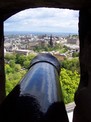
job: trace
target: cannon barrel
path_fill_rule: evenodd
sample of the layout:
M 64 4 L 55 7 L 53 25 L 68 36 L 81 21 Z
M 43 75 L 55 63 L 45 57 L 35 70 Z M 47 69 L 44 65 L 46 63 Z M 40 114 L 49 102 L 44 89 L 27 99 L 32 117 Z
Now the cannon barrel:
M 51 121 L 56 122 L 68 122 L 68 118 L 66 112 L 62 94 L 61 87 L 59 80 L 60 69 L 60 64 L 56 58 L 50 54 L 40 54 L 34 58 L 31 63 L 30 66 L 28 73 L 25 76 L 20 82 L 12 91 L 6 98 L 2 104 L 0 109 L 0 113 L 2 116 L 1 122 L 7 121 L 9 122 L 23 122 L 27 121 L 34 122 L 38 122 L 42 121 L 46 122 Z M 6 115 L 6 119 L 5 117 Z M 12 118 L 12 121 L 11 120 Z

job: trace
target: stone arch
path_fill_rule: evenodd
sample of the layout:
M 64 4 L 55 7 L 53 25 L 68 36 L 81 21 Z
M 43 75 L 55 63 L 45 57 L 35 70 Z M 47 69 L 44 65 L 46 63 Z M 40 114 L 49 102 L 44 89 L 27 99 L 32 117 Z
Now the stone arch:
M 16 13 L 22 10 L 30 8 L 43 7 L 47 7 L 62 8 L 77 10 L 81 10 L 79 9 L 84 8 L 91 7 L 91 1 L 89 0 L 80 0 L 82 1 L 76 0 L 48 0 L 50 1 L 46 0 L 35 0 L 37 1 L 29 0 L 18 0 L 20 1 L 16 0 L 12 0 L 14 1 L 8 0 L 1 0 L 0 3 L 0 18 L 2 18 L 4 20 Z

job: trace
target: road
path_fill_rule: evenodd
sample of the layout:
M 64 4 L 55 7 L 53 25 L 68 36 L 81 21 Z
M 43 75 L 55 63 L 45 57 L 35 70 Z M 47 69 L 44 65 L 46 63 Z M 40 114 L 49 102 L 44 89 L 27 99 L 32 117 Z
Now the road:
M 69 120 L 69 122 L 72 122 L 73 116 L 73 110 L 75 106 L 75 103 L 73 102 L 71 103 L 70 103 L 66 105 L 66 109 Z

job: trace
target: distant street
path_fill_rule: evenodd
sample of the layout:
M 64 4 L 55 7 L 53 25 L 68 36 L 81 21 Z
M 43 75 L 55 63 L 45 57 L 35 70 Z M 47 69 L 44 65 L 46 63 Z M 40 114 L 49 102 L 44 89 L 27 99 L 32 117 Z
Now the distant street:
M 75 103 L 73 102 L 71 103 L 70 103 L 66 105 L 66 109 L 69 120 L 69 122 L 72 122 L 73 116 L 73 110 L 75 106 Z

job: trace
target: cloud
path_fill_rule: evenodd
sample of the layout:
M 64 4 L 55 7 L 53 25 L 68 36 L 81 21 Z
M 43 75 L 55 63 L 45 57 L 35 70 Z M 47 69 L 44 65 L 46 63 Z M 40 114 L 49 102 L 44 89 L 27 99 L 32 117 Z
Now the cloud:
M 76 11 L 65 9 L 48 8 L 36 8 L 34 9 L 28 9 L 24 11 L 22 11 L 14 15 L 5 21 L 4 25 L 5 31 L 52 31 L 52 32 L 58 31 L 65 32 L 63 31 L 69 32 L 67 31 L 77 32 L 78 30 L 78 11 Z

